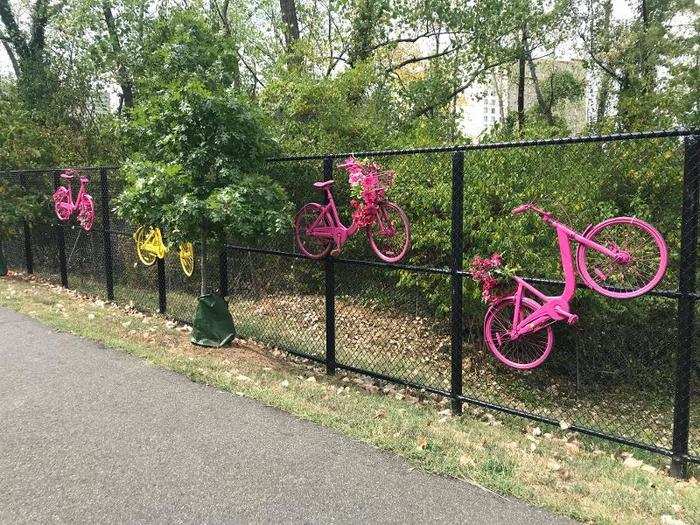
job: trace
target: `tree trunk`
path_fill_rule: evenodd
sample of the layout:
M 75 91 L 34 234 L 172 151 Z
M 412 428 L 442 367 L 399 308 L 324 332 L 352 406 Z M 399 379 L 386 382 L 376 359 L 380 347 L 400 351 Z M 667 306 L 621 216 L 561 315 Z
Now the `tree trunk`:
M 610 94 L 611 82 L 607 71 L 602 72 L 603 77 L 600 82 L 597 98 L 596 119 L 596 124 L 601 124 L 606 115 L 607 108 Z M 607 54 L 610 50 L 610 27 L 612 11 L 612 0 L 606 0 L 603 5 L 603 10 L 602 25 L 599 30 L 599 34 L 602 35 L 603 40 L 602 45 L 602 51 Z M 595 30 L 592 25 L 591 30 L 591 53 L 595 52 L 593 43 L 595 36 Z
M 200 288 L 200 295 L 203 296 L 208 293 L 207 280 L 206 255 L 207 243 L 208 237 L 206 228 L 202 228 L 201 235 L 200 262 L 200 273 L 201 277 Z
M 655 72 L 656 66 L 655 61 L 652 57 L 652 51 L 650 48 L 649 36 L 650 20 L 649 6 L 646 0 L 641 0 L 640 5 L 640 16 L 642 24 L 642 29 L 638 41 L 639 64 L 640 86 L 641 93 L 646 94 L 653 91 L 655 83 Z
M 3 242 L 1 236 L 0 239 L 0 276 L 5 276 L 8 272 L 7 261 L 6 261 L 3 249 Z
M 20 74 L 20 70 L 19 65 L 14 52 L 12 48 L 8 42 L 2 39 L 3 46 L 10 60 L 16 78 L 19 78 Z
M 540 110 L 549 125 L 554 125 L 554 118 L 552 113 L 551 102 L 548 104 L 543 95 L 541 89 L 536 72 L 536 68 L 533 60 L 532 59 L 531 52 L 527 49 L 527 61 L 538 103 Z
M 525 26 L 522 31 L 521 50 L 518 62 L 518 75 L 517 98 L 517 112 L 518 130 L 522 133 L 525 123 L 525 65 L 526 61 L 525 52 L 527 44 L 527 31 Z
M 3 43 L 13 63 L 13 67 L 17 74 L 18 84 L 21 88 L 28 103 L 34 106 L 42 104 L 46 98 L 52 95 L 52 87 L 46 80 L 46 67 L 44 54 L 46 41 L 45 36 L 50 14 L 49 7 L 49 0 L 36 0 L 32 9 L 30 29 L 28 35 L 20 29 L 9 0 L 0 0 L 0 20 L 5 27 L 6 37 Z
M 123 62 L 123 52 L 111 6 L 110 0 L 103 0 L 102 4 L 104 17 L 108 32 L 112 49 L 117 58 L 118 63 L 117 70 L 117 80 L 122 91 L 119 110 L 121 112 L 122 106 L 128 109 L 132 108 L 134 104 L 134 93 L 133 84 L 128 71 Z
M 295 49 L 295 45 L 300 37 L 299 26 L 295 0 L 280 0 L 280 6 L 284 27 L 284 33 L 286 49 L 289 56 L 289 67 L 296 67 L 300 65 L 300 58 Z
M 376 0 L 359 0 L 357 3 L 352 15 L 350 41 L 348 53 L 348 59 L 351 67 L 360 62 L 367 59 L 371 54 L 373 45 L 376 39 L 377 23 L 377 19 L 380 14 Z
M 604 76 L 601 80 L 600 89 L 599 87 L 598 96 L 596 112 L 596 123 L 598 124 L 602 123 L 603 119 L 605 118 L 608 102 L 610 91 L 610 79 Z
M 223 27 L 224 33 L 228 38 L 233 38 L 233 32 L 228 15 L 230 4 L 229 0 L 224 0 L 220 7 L 216 0 L 212 0 L 211 5 L 216 11 Z M 233 84 L 236 89 L 240 89 L 242 84 L 241 82 L 240 65 L 239 51 L 238 47 L 234 45 L 234 52 L 233 69 L 232 73 L 233 77 Z

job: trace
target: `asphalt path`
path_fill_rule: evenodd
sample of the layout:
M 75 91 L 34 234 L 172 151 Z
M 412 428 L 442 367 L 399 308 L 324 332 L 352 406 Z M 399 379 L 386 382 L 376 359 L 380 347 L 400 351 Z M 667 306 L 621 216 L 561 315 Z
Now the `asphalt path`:
M 9 310 L 0 308 L 0 523 L 35 522 L 126 523 L 281 523 L 427 523 L 522 524 L 571 523 L 564 519 L 465 482 L 416 471 L 399 458 L 257 402 L 191 382 L 183 376 L 152 366 L 147 362 L 52 329 Z

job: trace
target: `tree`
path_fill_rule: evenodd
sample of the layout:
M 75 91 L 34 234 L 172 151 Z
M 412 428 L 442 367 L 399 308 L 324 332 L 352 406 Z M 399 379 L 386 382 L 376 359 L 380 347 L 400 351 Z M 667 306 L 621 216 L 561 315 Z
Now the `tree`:
M 699 114 L 697 103 L 697 9 L 691 0 L 673 0 L 661 2 L 640 1 L 631 19 L 611 20 L 612 3 L 608 0 L 599 0 L 590 3 L 581 16 L 580 26 L 587 28 L 580 34 L 597 78 L 597 123 L 599 127 L 610 121 L 622 129 L 637 129 L 684 124 L 690 126 L 697 125 Z
M 212 91 L 196 79 L 183 84 L 174 84 L 154 96 L 141 101 L 134 107 L 127 131 L 130 145 L 134 153 L 124 167 L 127 185 L 118 200 L 119 213 L 134 224 L 164 226 L 169 243 L 200 239 L 201 295 L 207 294 L 207 250 L 212 245 L 220 246 L 227 236 L 251 240 L 257 235 L 274 234 L 289 224 L 288 202 L 283 190 L 268 177 L 261 175 L 264 158 L 271 150 L 260 113 L 231 89 Z
M 0 39 L 10 59 L 19 84 L 23 87 L 23 93 L 26 100 L 36 103 L 40 103 L 51 94 L 52 87 L 47 74 L 46 41 L 46 31 L 50 18 L 63 7 L 60 3 L 54 6 L 50 5 L 49 0 L 36 0 L 31 9 L 29 28 L 29 34 L 21 29 L 18 21 L 9 0 L 0 0 L 0 19 L 6 31 L 0 33 Z

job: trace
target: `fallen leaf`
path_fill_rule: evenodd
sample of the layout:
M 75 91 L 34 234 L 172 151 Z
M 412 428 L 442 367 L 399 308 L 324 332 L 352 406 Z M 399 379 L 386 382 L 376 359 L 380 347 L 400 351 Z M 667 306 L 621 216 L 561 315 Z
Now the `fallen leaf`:
M 571 426 L 571 424 L 563 420 L 562 419 L 559 423 L 559 427 L 563 430 L 566 430 L 570 428 Z
M 636 468 L 640 467 L 643 463 L 644 462 L 635 458 L 631 455 L 630 455 L 624 459 L 623 464 L 626 468 Z
M 374 417 L 376 419 L 380 419 L 386 417 L 387 413 L 388 412 L 384 409 L 379 409 L 375 412 Z
M 580 450 L 579 444 L 575 442 L 565 442 L 564 446 L 566 450 L 569 454 L 576 454 L 581 451 Z
M 670 515 L 666 514 L 662 515 L 661 514 L 660 523 L 663 525 L 688 525 L 683 521 L 675 518 Z
M 315 383 L 317 381 L 315 377 L 316 376 L 311 376 L 306 379 L 306 382 L 313 383 Z
M 251 378 L 242 374 L 240 374 L 236 376 L 236 380 L 241 381 L 250 381 L 251 379 Z
M 557 473 L 558 477 L 563 481 L 568 481 L 573 478 L 571 471 L 568 469 L 561 468 L 563 469 L 558 470 Z
M 459 462 L 460 466 L 467 466 L 471 464 L 471 459 L 469 455 L 467 454 L 462 454 L 459 459 Z
M 280 384 L 281 387 L 285 388 L 289 387 L 289 381 L 285 379 L 286 380 L 281 381 Z
M 424 450 L 426 449 L 428 445 L 428 441 L 426 437 L 422 436 L 418 438 L 417 443 L 417 449 L 420 450 Z
M 561 469 L 562 467 L 559 463 L 553 460 L 549 460 L 547 463 L 547 467 L 551 470 L 553 471 L 557 471 Z

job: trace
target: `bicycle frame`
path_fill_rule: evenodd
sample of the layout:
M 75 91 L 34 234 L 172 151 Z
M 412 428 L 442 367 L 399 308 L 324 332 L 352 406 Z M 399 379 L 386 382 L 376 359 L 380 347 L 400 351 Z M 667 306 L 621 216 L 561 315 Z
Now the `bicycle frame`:
M 70 211 L 71 214 L 77 210 L 79 204 L 84 197 L 86 193 L 86 185 L 88 181 L 87 179 L 81 177 L 80 182 L 78 193 L 74 201 L 72 191 L 73 193 L 72 181 L 73 177 L 72 176 L 69 178 L 65 177 L 68 182 L 67 191 L 67 202 L 64 202 Z
M 359 229 L 359 224 L 354 219 L 349 227 L 346 227 L 341 220 L 331 191 L 325 187 L 327 202 L 322 208 L 322 212 L 319 216 L 308 228 L 308 234 L 333 239 L 337 248 L 341 248 L 347 242 L 348 238 L 354 235 Z M 333 225 L 331 226 L 319 226 L 325 219 Z
M 548 225 L 556 230 L 565 283 L 563 292 L 557 296 L 548 296 L 519 277 L 514 278 L 518 285 L 515 294 L 514 316 L 510 336 L 513 340 L 537 330 L 554 321 L 566 321 L 569 325 L 578 322 L 578 316 L 570 312 L 570 301 L 575 294 L 576 286 L 576 276 L 571 245 L 572 240 L 595 250 L 617 261 L 623 263 L 629 260 L 629 254 L 622 252 L 615 252 L 602 245 L 588 239 L 564 224 L 557 221 L 547 214 L 538 212 L 543 221 Z M 522 297 L 526 292 L 538 299 L 543 305 L 525 318 L 521 320 L 521 309 Z
M 157 256 L 158 257 L 163 258 L 167 253 L 167 248 L 163 243 L 161 234 L 160 229 L 154 228 L 148 235 L 145 240 L 141 248 Z

